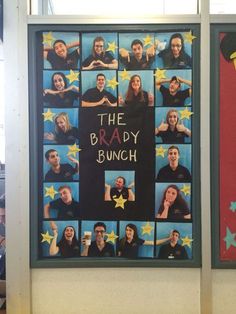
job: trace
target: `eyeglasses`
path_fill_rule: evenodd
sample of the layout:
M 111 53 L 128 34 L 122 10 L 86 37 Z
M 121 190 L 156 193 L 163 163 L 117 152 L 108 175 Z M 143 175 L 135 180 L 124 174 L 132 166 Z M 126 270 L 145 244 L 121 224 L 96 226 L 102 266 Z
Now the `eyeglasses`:
M 96 48 L 103 48 L 103 45 L 95 45 Z
M 95 230 L 95 232 L 96 234 L 101 233 L 101 234 L 105 233 L 105 230 Z

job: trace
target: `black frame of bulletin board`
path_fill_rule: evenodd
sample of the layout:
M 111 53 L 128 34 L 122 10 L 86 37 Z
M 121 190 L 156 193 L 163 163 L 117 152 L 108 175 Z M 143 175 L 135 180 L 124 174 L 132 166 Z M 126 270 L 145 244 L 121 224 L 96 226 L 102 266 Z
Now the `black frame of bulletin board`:
M 29 53 L 29 109 L 30 131 L 30 224 L 31 246 L 31 267 L 35 268 L 82 267 L 201 267 L 201 238 L 200 233 L 201 219 L 200 188 L 200 30 L 199 24 L 146 24 L 126 25 L 84 24 L 82 25 L 29 25 L 28 31 Z M 152 85 L 151 90 L 154 96 L 154 106 L 146 108 L 144 127 L 141 131 L 133 131 L 135 126 L 130 109 L 102 107 L 98 108 L 83 108 L 80 100 L 80 105 L 68 109 L 54 108 L 43 104 L 42 90 L 50 89 L 49 77 L 54 70 L 48 69 L 43 60 L 43 46 L 42 42 L 43 34 L 70 34 L 79 33 L 81 43 L 79 73 L 72 83 L 77 84 L 84 100 L 85 86 L 92 87 L 88 84 L 92 79 L 92 71 L 82 69 L 84 42 L 93 33 L 99 36 L 107 35 L 111 44 L 109 53 L 117 53 L 118 61 L 118 46 L 123 48 L 121 42 L 136 36 L 144 43 L 144 52 L 151 44 L 149 34 L 153 35 L 153 41 L 158 35 L 170 38 L 173 33 L 188 33 L 196 37 L 190 42 L 192 61 L 191 69 L 173 69 L 164 67 L 164 72 L 167 78 L 174 76 L 181 77 L 182 71 L 189 73 L 192 93 L 190 97 L 190 104 L 181 105 L 179 109 L 191 113 L 185 120 L 181 112 L 181 118 L 185 126 L 189 123 L 192 135 L 190 142 L 185 142 L 179 146 L 180 159 L 184 155 L 192 176 L 190 182 L 183 179 L 181 183 L 159 181 L 155 179 L 158 167 L 157 157 L 163 147 L 167 151 L 174 142 L 158 142 L 154 134 L 155 127 L 159 126 L 161 113 L 166 117 L 167 111 L 171 106 L 166 108 L 156 105 L 158 97 L 156 88 L 157 70 L 156 62 L 157 58 L 155 50 L 154 61 L 149 71 L 139 70 L 143 85 L 147 91 L 147 101 L 149 105 L 153 99 L 147 86 L 150 79 Z M 49 256 L 49 246 L 55 236 L 48 226 L 53 221 L 57 224 L 58 230 L 69 219 L 45 218 L 45 195 L 42 191 L 49 191 L 52 180 L 44 181 L 44 176 L 50 169 L 43 156 L 47 150 L 53 148 L 52 144 L 43 140 L 43 133 L 46 129 L 45 117 L 53 111 L 57 113 L 64 110 L 70 115 L 71 111 L 78 112 L 77 121 L 80 135 L 78 146 L 82 149 L 79 153 L 79 179 L 65 184 L 60 182 L 53 183 L 53 191 L 59 195 L 58 189 L 67 184 L 77 196 L 81 217 L 69 221 L 75 228 L 78 238 L 78 257 L 67 258 L 57 255 Z M 82 250 L 81 243 L 82 234 L 89 224 L 91 232 L 93 224 L 98 221 L 106 222 L 107 226 L 108 241 L 118 244 L 115 240 L 117 235 L 121 237 L 125 224 L 133 222 L 139 229 L 139 245 L 147 243 L 151 238 L 154 243 L 161 235 L 161 227 L 168 237 L 171 230 L 180 228 L 180 252 L 184 246 L 189 255 L 186 259 L 178 259 L 171 257 L 164 259 L 158 259 L 159 245 L 154 245 L 137 258 L 114 257 L 91 257 L 79 256 Z M 131 150 L 137 147 L 137 158 L 142 161 L 130 167 L 124 166 L 126 162 L 114 163 L 112 167 L 106 159 L 103 168 L 103 180 L 100 171 L 96 172 L 96 167 L 89 163 L 90 155 L 86 155 L 88 137 L 90 133 L 90 146 L 94 147 L 99 144 L 92 142 L 91 125 L 98 131 L 94 117 L 94 112 L 105 115 L 115 113 L 120 117 L 131 118 L 126 121 L 127 128 L 122 126 L 109 138 L 111 142 L 99 133 L 104 138 L 97 141 L 105 146 L 114 142 L 121 142 L 121 133 L 125 142 L 125 135 L 131 140 L 132 132 L 137 136 L 138 140 L 131 145 L 127 138 L 127 146 Z M 171 218 L 164 220 L 157 218 L 157 210 L 161 203 L 155 195 L 159 196 L 160 191 L 165 194 L 170 185 L 175 185 L 188 200 L 191 211 L 191 218 L 178 220 Z M 101 183 L 96 188 L 104 193 L 104 188 L 101 184 L 119 176 L 119 171 L 128 183 L 128 196 L 131 189 L 134 196 L 132 200 L 127 198 L 126 203 L 118 204 L 116 195 L 108 203 L 105 198 L 97 205 L 95 199 L 99 198 L 95 192 L 96 181 Z M 133 72 L 126 65 L 121 68 L 121 62 L 119 58 L 119 68 L 111 71 L 111 76 L 106 72 L 106 78 L 110 85 L 110 93 L 116 93 L 115 97 L 121 96 L 125 97 L 121 89 L 123 82 L 121 71 Z M 85 183 L 87 177 L 92 178 L 90 172 L 95 173 L 91 193 Z M 108 213 L 114 201 L 113 210 L 114 206 L 119 208 L 114 215 Z M 60 156 L 67 145 L 57 145 Z M 116 34 L 118 41 L 114 43 L 108 35 Z M 152 182 L 149 187 L 146 177 L 151 178 Z M 113 73 L 116 77 L 119 87 L 113 79 Z M 180 81 L 187 90 L 188 86 L 184 82 Z M 163 44 L 167 47 L 169 41 L 165 40 Z M 96 70 L 96 75 L 104 70 Z M 162 158 L 168 156 L 164 151 Z M 68 77 L 70 71 L 64 71 Z M 77 158 L 77 152 L 71 155 Z M 127 49 L 131 55 L 130 45 Z M 182 193 L 180 188 L 187 189 Z M 129 129 L 130 125 L 134 125 L 133 129 Z M 94 139 L 99 134 L 95 132 Z M 117 149 L 115 145 L 110 147 Z M 103 204 L 103 210 L 99 204 Z M 147 80 L 145 75 L 149 75 Z M 44 122 L 42 117 L 44 112 Z

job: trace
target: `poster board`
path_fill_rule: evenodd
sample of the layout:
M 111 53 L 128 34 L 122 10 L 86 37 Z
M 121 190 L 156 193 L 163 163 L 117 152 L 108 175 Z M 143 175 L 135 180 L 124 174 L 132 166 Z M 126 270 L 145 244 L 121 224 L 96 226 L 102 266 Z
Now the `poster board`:
M 129 266 L 146 267 L 198 267 L 200 263 L 200 207 L 199 98 L 199 25 L 29 25 L 29 60 L 31 192 L 31 267 L 125 267 Z
M 234 61 L 234 53 L 236 45 L 236 39 L 235 24 L 219 25 L 212 25 L 211 30 L 211 49 L 212 53 L 211 72 L 211 142 L 211 160 L 212 164 L 211 171 L 211 192 L 212 214 L 212 264 L 214 268 L 236 268 L 236 236 L 235 219 L 236 200 L 235 189 L 236 165 L 235 158 L 236 136 L 231 123 L 236 117 L 234 90 L 236 81 Z

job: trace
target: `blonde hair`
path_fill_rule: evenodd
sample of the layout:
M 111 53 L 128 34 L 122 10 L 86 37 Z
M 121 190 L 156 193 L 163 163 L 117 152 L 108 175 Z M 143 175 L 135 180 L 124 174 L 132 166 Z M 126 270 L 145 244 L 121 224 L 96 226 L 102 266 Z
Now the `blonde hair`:
M 58 127 L 57 123 L 57 119 L 60 118 L 61 118 L 65 121 L 66 125 L 65 132 L 69 131 L 72 127 L 70 123 L 68 114 L 66 112 L 62 112 L 58 114 L 57 114 L 54 119 L 55 125 L 55 129 L 56 133 L 60 133 L 63 131 Z

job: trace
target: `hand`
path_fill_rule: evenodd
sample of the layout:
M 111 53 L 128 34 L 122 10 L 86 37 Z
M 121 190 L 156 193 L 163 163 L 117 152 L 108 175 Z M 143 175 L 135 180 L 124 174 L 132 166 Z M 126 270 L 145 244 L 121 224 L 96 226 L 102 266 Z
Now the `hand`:
M 153 106 L 154 102 L 154 97 L 152 93 L 150 92 L 148 92 L 148 102 L 149 106 Z
M 106 189 L 110 189 L 111 187 L 111 185 L 110 185 L 106 183 L 105 182 L 105 187 Z
M 176 124 L 176 128 L 178 132 L 185 132 L 186 131 L 186 127 L 184 125 L 181 120 Z
M 155 49 L 156 51 L 154 44 L 152 45 L 148 48 L 146 50 L 146 56 L 151 57 L 153 57 L 155 54 Z
M 124 104 L 124 100 L 122 96 L 123 95 L 119 95 L 118 98 L 118 103 L 119 105 L 123 105 Z
M 86 245 L 86 238 L 84 237 L 82 237 L 81 241 L 83 246 L 86 247 L 88 247 L 88 245 Z
M 68 159 L 72 162 L 79 165 L 79 161 L 76 159 L 70 156 L 68 156 Z
M 163 132 L 167 131 L 169 125 L 166 123 L 165 124 L 163 119 L 162 121 L 158 128 L 157 127 L 158 131 L 158 132 L 163 131 Z
M 127 58 L 129 63 L 130 61 L 130 55 L 129 51 L 124 48 L 120 48 L 119 51 L 120 54 L 122 58 Z
M 65 91 L 68 91 L 72 90 L 73 92 L 73 90 L 77 92 L 79 92 L 79 87 L 74 85 L 72 85 L 68 87 Z
M 56 140 L 55 139 L 55 135 L 54 134 L 50 132 L 51 133 L 44 133 L 44 139 L 52 141 Z
M 169 201 L 165 199 L 164 202 L 164 209 L 167 210 L 168 210 L 170 206 L 170 202 Z
M 128 185 L 128 189 L 129 187 L 130 189 L 134 187 L 135 185 L 134 181 Z

